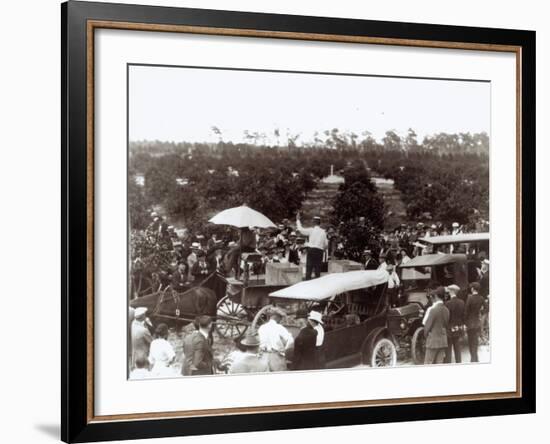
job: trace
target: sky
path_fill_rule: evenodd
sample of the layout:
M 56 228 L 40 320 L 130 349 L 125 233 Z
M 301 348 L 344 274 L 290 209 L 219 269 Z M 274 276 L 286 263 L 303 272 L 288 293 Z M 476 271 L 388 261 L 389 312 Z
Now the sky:
M 424 136 L 440 132 L 454 133 L 463 132 L 490 132 L 490 83 L 484 82 L 356 76 L 227 70 L 175 67 L 131 66 L 129 73 L 129 141 L 152 140 L 183 142 L 217 142 L 221 138 L 212 131 L 213 125 L 220 129 L 222 141 L 245 142 L 243 131 L 266 133 L 265 143 L 276 144 L 275 130 L 279 128 L 281 145 L 286 141 L 286 134 L 300 134 L 297 144 L 312 142 L 316 132 L 338 128 L 340 132 L 353 132 L 361 136 L 367 130 L 379 141 L 387 130 L 394 130 L 404 136 L 410 127 L 417 133 L 420 142 Z

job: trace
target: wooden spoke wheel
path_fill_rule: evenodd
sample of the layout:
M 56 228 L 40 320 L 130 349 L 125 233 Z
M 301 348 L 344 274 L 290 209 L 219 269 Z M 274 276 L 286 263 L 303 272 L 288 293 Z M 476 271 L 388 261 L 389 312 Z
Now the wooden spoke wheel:
M 216 330 L 220 336 L 233 339 L 237 339 L 243 336 L 249 326 L 248 313 L 244 307 L 239 303 L 233 301 L 229 296 L 225 296 L 217 303 L 216 320 Z
M 269 312 L 276 307 L 273 305 L 266 305 L 259 310 L 254 317 L 254 319 L 251 326 L 252 329 L 257 332 L 258 328 L 262 325 L 269 321 Z M 282 310 L 281 313 L 283 313 Z
M 425 352 L 425 346 L 424 327 L 418 327 L 415 331 L 412 337 L 411 342 L 411 356 L 415 364 L 420 365 L 424 364 Z
M 380 338 L 375 344 L 372 351 L 371 358 L 371 367 L 386 367 L 395 366 L 397 362 L 397 353 L 396 348 L 392 341 L 386 338 Z

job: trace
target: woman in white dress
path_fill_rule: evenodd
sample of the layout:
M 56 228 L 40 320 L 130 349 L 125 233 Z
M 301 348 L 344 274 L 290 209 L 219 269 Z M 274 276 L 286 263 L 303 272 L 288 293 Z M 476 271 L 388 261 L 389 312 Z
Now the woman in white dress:
M 150 346 L 149 361 L 152 367 L 150 373 L 151 377 L 170 377 L 176 375 L 175 371 L 169 366 L 175 361 L 175 352 L 171 344 L 167 341 L 168 333 L 168 328 L 166 324 L 162 323 L 157 326 L 155 333 L 156 338 L 152 341 Z

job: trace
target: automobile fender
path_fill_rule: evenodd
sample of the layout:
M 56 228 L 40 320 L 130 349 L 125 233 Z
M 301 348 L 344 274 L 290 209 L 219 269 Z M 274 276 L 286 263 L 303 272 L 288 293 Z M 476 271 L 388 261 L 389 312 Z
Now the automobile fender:
M 374 329 L 368 335 L 364 341 L 361 348 L 363 357 L 363 362 L 370 362 L 371 353 L 378 339 L 384 337 L 390 339 L 398 349 L 398 345 L 393 335 L 388 328 L 384 326 L 385 327 L 378 327 Z

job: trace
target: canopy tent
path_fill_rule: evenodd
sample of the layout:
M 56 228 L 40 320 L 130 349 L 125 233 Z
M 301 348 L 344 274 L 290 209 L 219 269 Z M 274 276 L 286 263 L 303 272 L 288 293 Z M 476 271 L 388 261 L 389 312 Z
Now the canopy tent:
M 449 264 L 457 262 L 462 263 L 466 261 L 466 255 L 462 254 L 441 254 L 438 253 L 434 254 L 430 254 L 418 256 L 412 259 L 406 263 L 399 265 L 399 268 L 407 268 L 426 267 Z
M 468 233 L 452 235 L 436 236 L 425 237 L 418 239 L 422 242 L 435 245 L 439 245 L 461 243 L 472 243 L 485 241 L 489 241 L 490 237 L 490 233 L 486 232 L 481 233 Z
M 229 225 L 241 228 L 246 227 L 257 227 L 261 228 L 276 227 L 276 226 L 271 220 L 261 213 L 252 209 L 245 205 L 228 209 L 222 211 L 210 219 L 209 222 L 221 225 Z
M 344 292 L 371 287 L 387 283 L 389 275 L 385 270 L 360 270 L 341 273 L 335 273 L 326 275 L 316 279 L 301 282 L 291 286 L 276 291 L 269 294 L 270 297 L 314 301 L 321 301 L 329 299 Z

